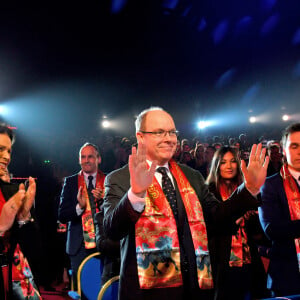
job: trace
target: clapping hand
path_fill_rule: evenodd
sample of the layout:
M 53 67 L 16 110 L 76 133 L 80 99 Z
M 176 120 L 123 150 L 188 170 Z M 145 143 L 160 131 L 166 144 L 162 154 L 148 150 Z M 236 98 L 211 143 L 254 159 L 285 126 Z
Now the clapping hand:
M 99 200 L 103 198 L 104 196 L 104 190 L 102 188 L 98 187 L 96 188 L 91 191 L 95 199 Z
M 18 220 L 27 220 L 31 217 L 30 212 L 32 206 L 34 202 L 36 193 L 36 184 L 34 178 L 30 177 L 29 178 L 29 185 L 26 191 L 25 190 L 25 186 L 23 183 L 19 185 L 19 191 L 24 191 L 25 195 L 23 203 L 18 213 Z
M 269 157 L 265 155 L 266 153 L 266 149 L 262 148 L 262 144 L 257 145 L 255 143 L 252 147 L 249 159 L 249 162 L 247 168 L 244 160 L 241 161 L 241 167 L 244 177 L 245 185 L 249 192 L 253 195 L 257 195 L 259 192 L 261 187 L 264 183 L 266 178 L 267 170 L 269 161 Z
M 140 142 L 139 141 L 137 150 L 136 147 L 132 147 L 132 153 L 129 157 L 129 162 L 130 182 L 131 188 L 133 193 L 140 197 L 144 197 L 147 189 L 152 183 L 157 164 L 157 162 L 153 161 L 149 169 L 146 159 L 146 147 L 144 143 Z
M 85 199 L 82 194 L 82 186 L 80 186 L 78 190 L 77 196 L 77 200 L 79 204 L 79 206 L 81 209 L 85 209 L 87 204 Z
M 0 216 L 0 233 L 3 233 L 8 230 L 12 226 L 16 216 L 19 210 L 23 204 L 25 197 L 25 189 L 21 188 L 20 188 L 18 192 L 9 199 L 3 206 Z

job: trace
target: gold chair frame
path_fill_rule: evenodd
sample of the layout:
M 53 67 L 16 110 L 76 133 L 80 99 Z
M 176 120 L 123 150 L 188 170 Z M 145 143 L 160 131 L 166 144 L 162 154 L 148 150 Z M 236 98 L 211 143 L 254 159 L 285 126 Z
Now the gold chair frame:
M 100 252 L 97 252 L 93 253 L 87 256 L 81 263 L 78 269 L 77 276 L 77 290 L 78 288 L 77 292 L 81 298 L 82 295 L 81 294 L 81 288 L 80 277 L 82 269 L 84 266 L 85 262 L 89 260 L 91 258 L 96 256 L 100 256 L 101 254 Z
M 115 276 L 108 280 L 102 287 L 98 295 L 97 300 L 102 300 L 102 299 L 104 295 L 104 294 L 110 285 L 114 282 L 118 280 L 119 280 L 120 276 L 118 275 L 116 276 Z

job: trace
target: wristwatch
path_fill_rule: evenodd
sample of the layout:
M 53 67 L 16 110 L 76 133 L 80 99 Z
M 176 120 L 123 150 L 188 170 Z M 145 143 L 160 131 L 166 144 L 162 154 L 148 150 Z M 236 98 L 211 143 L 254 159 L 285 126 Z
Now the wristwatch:
M 19 226 L 19 228 L 28 223 L 30 223 L 34 221 L 34 220 L 32 217 L 26 220 L 19 220 L 17 221 Z

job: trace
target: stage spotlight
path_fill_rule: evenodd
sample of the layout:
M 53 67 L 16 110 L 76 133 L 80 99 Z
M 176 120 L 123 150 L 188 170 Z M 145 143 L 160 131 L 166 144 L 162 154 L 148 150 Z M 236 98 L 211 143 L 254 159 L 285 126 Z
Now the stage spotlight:
M 287 121 L 291 118 L 286 114 L 285 113 L 282 117 L 283 122 L 284 121 Z
M 250 124 L 251 123 L 255 123 L 257 120 L 255 116 L 251 116 L 249 119 Z
M 203 129 L 209 126 L 209 122 L 207 121 L 200 121 L 197 123 L 197 127 L 202 130 Z
M 0 105 L 0 114 L 3 115 L 5 113 L 6 109 L 4 105 Z
M 102 127 L 105 128 L 109 128 L 111 125 L 109 121 L 107 120 L 103 120 L 102 123 Z

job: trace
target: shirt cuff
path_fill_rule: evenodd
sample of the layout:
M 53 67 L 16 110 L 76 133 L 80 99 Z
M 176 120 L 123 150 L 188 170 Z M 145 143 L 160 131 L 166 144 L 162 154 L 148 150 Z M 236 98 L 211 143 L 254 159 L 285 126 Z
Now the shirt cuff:
M 145 200 L 144 196 L 143 198 L 137 196 L 132 192 L 131 187 L 128 192 L 128 198 L 134 210 L 140 213 L 144 210 L 145 204 Z M 146 197 L 146 192 L 145 195 Z
M 76 207 L 76 212 L 79 217 L 84 211 L 84 209 L 80 208 L 79 204 L 77 204 Z
M 255 193 L 251 192 L 245 185 L 245 187 L 250 194 L 255 198 L 257 199 L 257 198 L 260 193 L 260 191 L 259 191 Z

